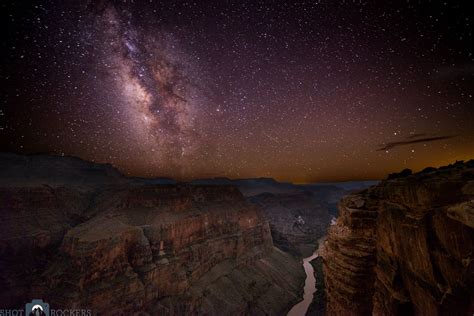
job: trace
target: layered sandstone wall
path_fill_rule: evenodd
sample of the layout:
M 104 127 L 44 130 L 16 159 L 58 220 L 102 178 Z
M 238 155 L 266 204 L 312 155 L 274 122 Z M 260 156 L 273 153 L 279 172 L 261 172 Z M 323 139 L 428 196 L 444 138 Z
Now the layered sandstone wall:
M 330 228 L 327 241 L 322 250 L 327 296 L 328 315 L 407 315 L 411 314 L 432 315 L 452 314 L 461 315 L 472 315 L 474 307 L 474 270 L 472 261 L 474 247 L 474 163 L 470 161 L 435 170 L 429 169 L 425 172 L 385 181 L 380 184 L 362 192 L 343 199 L 339 205 L 340 215 L 335 225 Z
M 247 205 L 236 188 L 167 187 L 147 186 L 111 193 L 114 204 L 86 222 L 75 227 L 67 232 L 60 249 L 62 257 L 58 264 L 51 267 L 51 271 L 62 276 L 57 280 L 52 279 L 49 288 L 54 290 L 49 296 L 60 299 L 63 306 L 91 306 L 96 310 L 104 312 L 113 306 L 119 310 L 147 309 L 154 301 L 166 296 L 182 295 L 198 280 L 220 262 L 230 259 L 239 264 L 254 261 L 271 253 L 272 245 L 268 224 L 257 210 Z M 73 285 L 71 279 L 76 279 Z

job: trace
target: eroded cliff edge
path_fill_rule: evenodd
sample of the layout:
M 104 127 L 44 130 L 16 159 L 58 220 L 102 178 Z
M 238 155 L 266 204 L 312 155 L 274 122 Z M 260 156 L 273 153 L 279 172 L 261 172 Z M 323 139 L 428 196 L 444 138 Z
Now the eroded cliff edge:
M 33 298 L 42 298 L 55 308 L 88 308 L 99 314 L 128 314 L 138 312 L 153 314 L 279 314 L 284 313 L 297 301 L 304 275 L 299 262 L 289 255 L 274 248 L 268 223 L 260 210 L 248 202 L 236 188 L 231 186 L 201 186 L 181 184 L 159 185 L 123 177 L 110 166 L 93 164 L 76 159 L 45 156 L 7 156 L 1 158 L 0 169 L 9 170 L 1 180 L 0 193 L 1 206 L 0 219 L 0 282 L 2 289 L 0 304 L 3 308 L 21 307 Z
M 416 174 L 393 178 L 361 192 L 344 198 L 339 205 L 340 215 L 335 224 L 330 227 L 328 237 L 321 251 L 324 261 L 324 271 L 327 296 L 327 311 L 329 315 L 408 315 L 412 314 L 431 315 L 451 314 L 456 315 L 472 315 L 474 308 L 474 270 L 473 266 L 474 224 L 474 160 L 466 163 L 461 162 L 437 169 L 431 168 Z

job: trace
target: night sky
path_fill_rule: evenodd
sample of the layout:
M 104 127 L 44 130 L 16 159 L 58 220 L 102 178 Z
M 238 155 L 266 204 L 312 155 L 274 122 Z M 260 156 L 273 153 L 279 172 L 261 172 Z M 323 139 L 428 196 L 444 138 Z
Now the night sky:
M 21 153 L 42 152 L 76 156 L 89 160 L 112 163 L 126 174 L 137 176 L 164 176 L 182 179 L 225 176 L 233 178 L 266 177 L 297 182 L 327 181 L 384 178 L 388 173 L 407 168 L 418 169 L 474 158 L 474 67 L 472 22 L 467 2 L 396 1 L 395 5 L 380 1 L 192 1 L 45 1 L 31 2 L 6 0 L 0 4 L 3 23 L 1 49 L 0 150 Z

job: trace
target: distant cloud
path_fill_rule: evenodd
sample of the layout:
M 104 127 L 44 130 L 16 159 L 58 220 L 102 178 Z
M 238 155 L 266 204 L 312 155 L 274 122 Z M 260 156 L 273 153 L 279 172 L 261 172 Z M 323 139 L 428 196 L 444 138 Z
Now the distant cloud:
M 432 136 L 428 136 L 430 135 L 425 133 L 422 133 L 418 134 L 414 134 L 409 136 L 404 140 L 395 142 L 391 142 L 382 144 L 379 145 L 379 148 L 377 148 L 377 151 L 384 151 L 392 149 L 401 146 L 409 145 L 419 143 L 424 143 L 442 140 L 454 138 L 458 136 L 459 135 L 452 135 Z

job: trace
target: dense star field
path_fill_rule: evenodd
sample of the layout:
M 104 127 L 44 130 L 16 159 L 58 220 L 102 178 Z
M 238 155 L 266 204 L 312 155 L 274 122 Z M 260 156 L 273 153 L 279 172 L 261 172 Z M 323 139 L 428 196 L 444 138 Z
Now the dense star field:
M 31 2 L 6 0 L 0 4 L 3 27 L 1 78 L 0 128 L 1 150 L 24 153 L 44 152 L 77 156 L 94 161 L 112 163 L 127 174 L 138 176 L 166 176 L 181 179 L 222 176 L 236 178 L 261 176 L 300 182 L 383 178 L 387 173 L 406 168 L 419 169 L 429 165 L 436 166 L 474 157 L 474 66 L 472 24 L 468 2 L 421 3 L 410 1 L 394 5 L 375 1 L 280 1 L 41 1 Z

